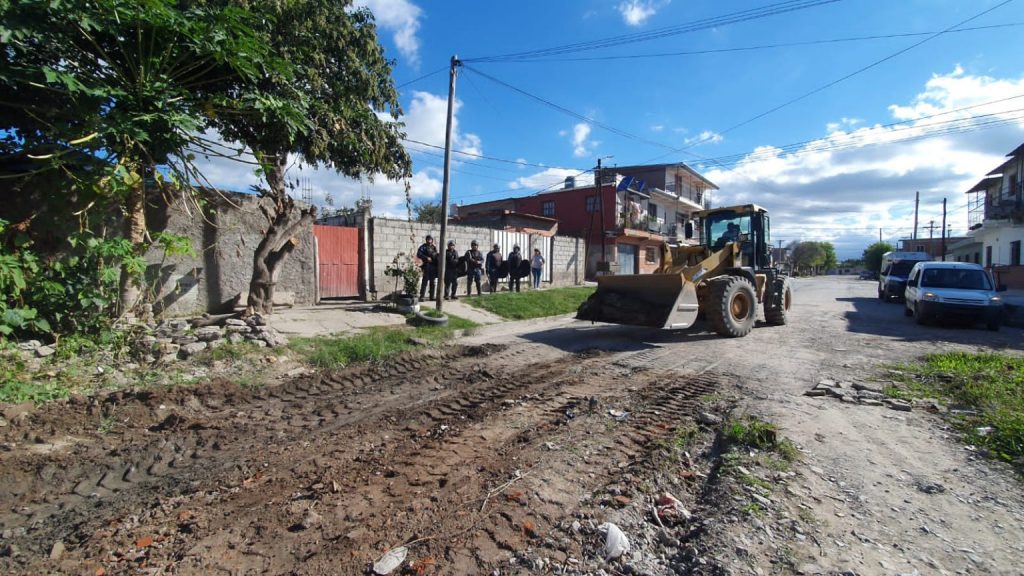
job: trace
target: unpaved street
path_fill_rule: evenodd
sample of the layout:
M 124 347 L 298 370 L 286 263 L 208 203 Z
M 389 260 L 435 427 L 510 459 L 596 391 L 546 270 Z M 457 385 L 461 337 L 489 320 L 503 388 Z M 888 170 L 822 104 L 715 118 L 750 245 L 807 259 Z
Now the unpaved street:
M 0 566 L 11 573 L 362 574 L 389 549 L 404 545 L 408 555 L 398 574 L 693 573 L 1019 574 L 1024 551 L 1024 509 L 1018 481 L 1005 467 L 984 462 L 958 443 L 937 416 L 802 396 L 822 378 L 856 381 L 884 375 L 883 363 L 906 361 L 935 350 L 1021 349 L 1021 331 L 915 326 L 896 306 L 874 300 L 874 283 L 845 278 L 796 279 L 790 325 L 756 328 L 749 337 L 727 341 L 702 330 L 674 333 L 583 323 L 565 318 L 489 326 L 445 349 L 413 353 L 384 364 L 293 380 L 279 386 L 250 390 L 220 380 L 192 388 L 129 392 L 7 412 L 0 475 Z M 803 450 L 803 458 L 789 470 L 766 473 L 765 505 L 745 514 L 738 495 L 724 491 L 713 426 L 703 428 L 705 443 L 678 461 L 665 461 L 665 449 L 705 410 L 724 415 L 756 414 L 774 423 Z M 671 490 L 694 515 L 661 531 L 648 507 L 656 493 Z M 630 536 L 634 549 L 614 563 L 603 562 L 598 524 L 612 521 Z

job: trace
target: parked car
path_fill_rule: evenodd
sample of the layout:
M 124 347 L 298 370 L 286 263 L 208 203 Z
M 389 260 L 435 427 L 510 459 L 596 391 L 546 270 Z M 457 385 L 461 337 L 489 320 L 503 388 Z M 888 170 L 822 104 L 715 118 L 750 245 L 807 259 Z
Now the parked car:
M 869 270 L 865 270 L 860 272 L 858 276 L 860 280 L 877 280 L 878 276 L 877 272 L 867 271 Z
M 909 275 L 905 292 L 905 315 L 914 317 L 918 324 L 923 324 L 930 320 L 957 319 L 984 323 L 989 330 L 998 330 L 1003 309 L 1003 303 L 996 286 L 988 272 L 978 264 L 957 262 L 928 261 L 915 264 Z
M 909 274 L 912 268 L 917 262 L 930 260 L 929 254 L 922 252 L 898 252 L 894 251 L 885 253 L 882 258 L 881 269 L 878 278 L 878 298 L 883 301 L 888 301 L 892 299 L 903 300 Z

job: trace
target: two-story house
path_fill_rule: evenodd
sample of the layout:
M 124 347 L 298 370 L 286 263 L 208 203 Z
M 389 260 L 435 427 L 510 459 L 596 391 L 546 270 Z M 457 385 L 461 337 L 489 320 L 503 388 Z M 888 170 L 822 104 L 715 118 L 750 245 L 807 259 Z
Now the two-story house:
M 587 277 L 593 277 L 599 270 L 620 274 L 651 273 L 660 265 L 660 244 L 667 241 L 673 245 L 684 241 L 685 223 L 692 218 L 693 213 L 703 209 L 707 191 L 717 190 L 717 186 L 682 164 L 664 164 L 653 166 L 619 167 L 602 169 L 601 185 L 576 186 L 574 179 L 567 178 L 562 188 L 524 197 L 512 198 L 459 206 L 457 212 L 459 221 L 480 221 L 490 214 L 525 214 L 558 220 L 559 233 L 587 239 Z M 671 191 L 661 187 L 670 184 Z
M 954 245 L 951 251 L 954 260 L 980 263 L 992 270 L 999 282 L 1013 288 L 1024 288 L 1024 272 L 1021 250 L 1024 239 L 1024 143 L 1007 155 L 1008 159 L 990 172 L 968 191 L 968 221 L 970 229 L 968 238 Z

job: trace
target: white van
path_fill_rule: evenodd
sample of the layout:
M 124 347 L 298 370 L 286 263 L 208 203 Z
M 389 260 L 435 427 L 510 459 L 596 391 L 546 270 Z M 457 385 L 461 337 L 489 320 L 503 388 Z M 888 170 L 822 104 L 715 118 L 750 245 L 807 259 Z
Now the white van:
M 918 262 L 931 260 L 931 256 L 925 252 L 904 252 L 892 251 L 884 254 L 879 275 L 878 292 L 878 298 L 884 302 L 892 299 L 903 300 L 907 279 L 913 266 Z
M 989 330 L 998 330 L 1003 309 L 1002 299 L 997 293 L 997 288 L 988 272 L 978 264 L 957 262 L 930 261 L 917 263 L 911 270 L 905 294 L 905 315 L 914 317 L 918 324 L 923 324 L 932 319 L 958 318 L 974 322 L 983 322 Z

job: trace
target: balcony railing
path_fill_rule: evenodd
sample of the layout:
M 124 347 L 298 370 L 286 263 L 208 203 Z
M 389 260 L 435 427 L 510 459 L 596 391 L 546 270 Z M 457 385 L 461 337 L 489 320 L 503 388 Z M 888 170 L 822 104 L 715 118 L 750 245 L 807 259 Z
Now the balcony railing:
M 639 230 L 670 237 L 681 237 L 683 234 L 683 224 L 668 223 L 643 217 L 643 215 L 635 221 L 630 218 L 624 218 L 620 217 L 617 225 L 621 229 Z
M 1021 201 L 1019 194 L 1016 199 L 1001 199 L 985 207 L 985 219 L 997 220 L 1010 219 L 1020 219 L 1024 218 L 1024 206 Z

